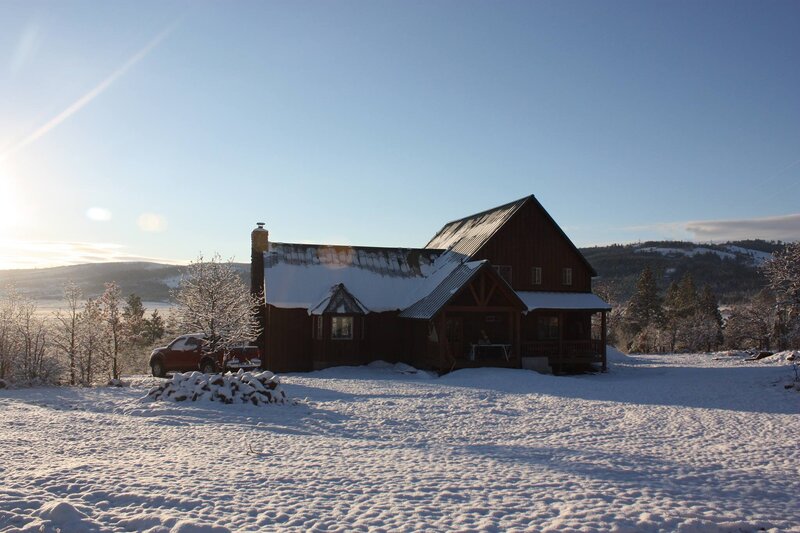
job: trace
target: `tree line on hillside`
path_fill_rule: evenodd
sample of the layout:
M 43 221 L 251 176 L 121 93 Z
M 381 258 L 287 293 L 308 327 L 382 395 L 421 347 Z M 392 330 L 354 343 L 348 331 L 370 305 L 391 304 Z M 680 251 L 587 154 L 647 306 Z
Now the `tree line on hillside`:
M 260 333 L 254 311 L 256 301 L 250 294 L 232 262 L 223 262 L 217 254 L 209 261 L 204 261 L 202 256 L 189 265 L 178 287 L 173 293 L 176 305 L 165 317 L 156 309 L 148 314 L 139 296 L 133 293 L 124 298 L 116 282 L 106 283 L 104 292 L 98 297 L 85 298 L 78 286 L 73 283 L 65 284 L 62 308 L 49 314 L 39 312 L 35 301 L 11 287 L 0 292 L 0 383 L 9 382 L 21 385 L 55 383 L 86 386 L 118 379 L 124 374 L 146 372 L 151 349 L 184 332 L 205 333 L 210 350 L 225 349 L 235 342 L 252 340 Z
M 615 307 L 609 319 L 609 337 L 611 342 L 626 351 L 641 352 L 710 351 L 722 348 L 735 349 L 753 348 L 762 350 L 783 349 L 800 347 L 800 242 L 788 245 L 761 268 L 768 285 L 749 301 L 732 305 L 725 310 L 725 318 L 721 312 L 716 296 L 708 284 L 698 290 L 691 274 L 687 273 L 678 281 L 672 282 L 663 294 L 659 290 L 652 270 L 646 265 L 638 278 L 633 295 L 628 301 Z
M 583 254 L 601 276 L 597 284 L 616 301 L 627 301 L 633 296 L 638 277 L 646 266 L 651 269 L 659 286 L 663 288 L 671 281 L 679 281 L 686 273 L 690 273 L 697 288 L 709 285 L 722 305 L 744 302 L 750 299 L 764 287 L 764 277 L 758 266 L 758 259 L 748 254 L 747 250 L 773 254 L 785 249 L 786 243 L 765 241 L 736 241 L 723 244 L 701 244 L 679 241 L 654 241 L 625 245 L 613 245 L 580 249 Z M 682 254 L 681 250 L 688 251 L 690 255 Z M 699 247 L 706 252 L 696 252 Z

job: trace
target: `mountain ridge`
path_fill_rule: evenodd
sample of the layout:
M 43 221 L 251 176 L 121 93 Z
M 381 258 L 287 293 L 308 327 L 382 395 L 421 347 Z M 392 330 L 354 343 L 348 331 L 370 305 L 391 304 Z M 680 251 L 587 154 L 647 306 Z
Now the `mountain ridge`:
M 735 303 L 751 297 L 767 285 L 759 266 L 786 245 L 780 242 L 754 239 L 718 243 L 700 243 L 684 241 L 647 241 L 637 243 L 587 247 L 579 249 L 599 274 L 593 283 L 596 291 L 616 303 L 626 301 L 632 293 L 639 275 L 647 265 L 653 270 L 662 290 L 687 273 L 691 274 L 698 288 L 708 283 L 723 303 Z M 86 296 L 95 297 L 103 293 L 105 282 L 116 281 L 124 294 L 135 293 L 146 301 L 165 302 L 170 301 L 170 291 L 177 286 L 187 266 L 140 261 L 136 262 L 91 263 L 67 266 L 29 269 L 0 270 L 0 288 L 12 285 L 29 297 L 39 300 L 57 300 L 63 298 L 63 287 L 71 281 L 77 284 Z M 233 263 L 239 271 L 243 281 L 249 283 L 249 263 Z

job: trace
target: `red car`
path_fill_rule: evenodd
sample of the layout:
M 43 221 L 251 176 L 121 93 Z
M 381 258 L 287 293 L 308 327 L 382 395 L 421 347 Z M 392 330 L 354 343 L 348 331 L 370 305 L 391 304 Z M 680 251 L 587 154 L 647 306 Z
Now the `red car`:
M 205 334 L 189 334 L 178 337 L 167 346 L 154 349 L 150 357 L 149 363 L 153 376 L 162 377 L 168 372 L 183 372 L 197 370 L 209 374 L 224 371 L 250 370 L 259 369 L 261 365 L 261 357 L 260 350 L 254 346 L 247 346 L 243 344 L 230 348 L 227 352 L 220 350 L 213 352 L 209 351 L 205 345 Z

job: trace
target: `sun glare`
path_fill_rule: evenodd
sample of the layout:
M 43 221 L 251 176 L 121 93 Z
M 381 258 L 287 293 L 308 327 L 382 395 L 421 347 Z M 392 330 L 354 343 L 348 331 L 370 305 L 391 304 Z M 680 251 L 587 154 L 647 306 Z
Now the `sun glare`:
M 18 186 L 7 167 L 7 162 L 0 161 L 0 239 L 6 238 L 10 238 L 12 229 L 21 227 L 25 222 L 23 219 L 25 215 Z

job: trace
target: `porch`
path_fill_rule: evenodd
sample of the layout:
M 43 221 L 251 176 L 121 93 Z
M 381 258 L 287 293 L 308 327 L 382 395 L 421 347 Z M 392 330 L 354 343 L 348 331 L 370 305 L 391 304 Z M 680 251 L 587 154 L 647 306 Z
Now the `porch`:
M 606 350 L 606 309 L 537 309 L 531 311 L 522 320 L 522 341 L 520 345 L 522 366 L 552 371 L 556 374 L 589 370 L 599 366 L 601 371 L 607 371 Z
M 521 358 L 546 357 L 554 373 L 561 373 L 570 369 L 588 368 L 596 364 L 601 366 L 602 371 L 607 371 L 606 358 L 604 341 L 596 339 L 589 340 L 541 341 L 531 341 L 523 342 L 521 346 Z

